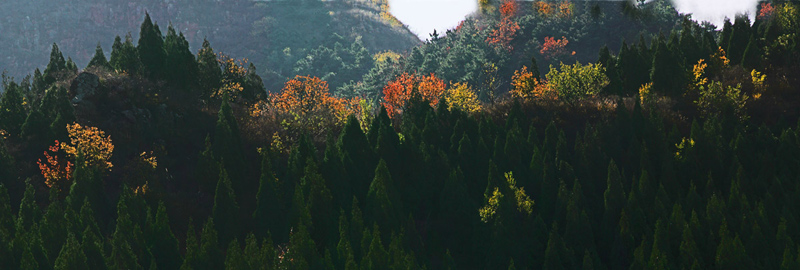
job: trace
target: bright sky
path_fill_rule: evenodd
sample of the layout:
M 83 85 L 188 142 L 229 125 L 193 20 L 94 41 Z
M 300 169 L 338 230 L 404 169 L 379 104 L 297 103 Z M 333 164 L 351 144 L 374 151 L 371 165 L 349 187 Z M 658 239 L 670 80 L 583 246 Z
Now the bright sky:
M 467 15 L 476 11 L 478 6 L 478 0 L 389 0 L 392 14 L 409 27 L 422 40 L 428 39 L 430 34 L 435 29 L 443 35 L 447 29 L 455 28 Z M 677 10 L 682 13 L 692 13 L 695 20 L 702 21 L 708 21 L 721 28 L 725 17 L 734 18 L 736 14 L 749 13 L 752 22 L 757 10 L 758 0 L 672 0 Z
M 476 11 L 478 6 L 478 0 L 389 0 L 392 14 L 411 29 L 421 40 L 429 39 L 429 35 L 435 28 L 441 37 L 449 29 L 455 28 L 467 15 Z
M 725 17 L 731 18 L 731 22 L 735 18 L 736 14 L 740 14 L 749 13 L 752 22 L 754 20 L 757 10 L 758 0 L 672 0 L 674 5 L 679 12 L 684 13 L 692 13 L 695 20 L 700 21 L 708 21 L 721 28 L 723 25 Z

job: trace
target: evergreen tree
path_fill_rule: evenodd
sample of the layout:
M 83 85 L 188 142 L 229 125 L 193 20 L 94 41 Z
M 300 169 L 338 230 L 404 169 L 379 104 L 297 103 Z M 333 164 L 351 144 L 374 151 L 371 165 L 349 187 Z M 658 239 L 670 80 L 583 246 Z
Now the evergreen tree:
M 268 153 L 264 152 L 262 155 L 261 174 L 258 191 L 256 197 L 256 208 L 253 214 L 253 218 L 255 222 L 255 232 L 259 238 L 263 238 L 267 236 L 268 232 L 275 233 L 279 233 L 284 232 L 282 224 L 282 214 L 279 195 L 276 189 L 278 180 L 276 179 L 271 167 L 272 167 Z
M 196 232 L 192 221 L 190 217 L 188 224 L 187 233 L 185 240 L 185 256 L 182 264 L 180 268 L 182 270 L 201 269 L 208 265 L 202 265 L 202 257 L 201 259 L 200 249 L 196 235 Z
M 225 269 L 228 270 L 253 269 L 252 267 L 248 266 L 241 248 L 237 239 L 233 239 L 228 246 L 226 252 L 225 265 Z
M 12 80 L 12 81 L 5 85 L 5 91 L 0 98 L 0 130 L 4 130 L 13 136 L 18 136 L 27 114 L 23 104 L 23 91 L 19 85 Z
M 242 146 L 239 128 L 235 117 L 228 101 L 227 95 L 224 95 L 222 103 L 218 115 L 212 147 L 213 153 L 222 166 L 227 172 L 230 177 L 231 186 L 236 194 L 241 198 L 251 198 L 255 196 L 254 192 L 257 186 L 247 186 L 247 173 L 245 165 L 246 163 L 242 151 Z
M 654 90 L 668 96 L 677 97 L 681 94 L 686 81 L 684 72 L 683 61 L 678 55 L 662 42 L 661 42 L 656 45 L 656 51 L 652 63 L 652 69 L 650 75 L 653 84 L 652 86 Z
M 143 74 L 150 79 L 160 79 L 163 75 L 165 58 L 166 55 L 164 51 L 164 40 L 158 27 L 159 26 L 153 24 L 148 13 L 147 12 L 145 18 L 140 28 L 140 37 L 136 48 L 143 67 Z
M 34 107 L 28 115 L 21 127 L 20 137 L 21 137 L 28 141 L 32 149 L 43 151 L 45 150 L 48 144 L 52 142 L 53 133 L 51 133 L 50 124 L 42 113 L 39 108 Z
M 203 228 L 201 235 L 198 258 L 200 262 L 198 268 L 203 269 L 223 269 L 224 265 L 224 258 L 219 248 L 219 244 L 217 230 L 216 232 L 213 218 L 209 218 Z
M 373 158 L 373 154 L 366 137 L 362 130 L 359 122 L 354 115 L 350 115 L 347 120 L 343 128 L 337 144 L 341 152 L 345 171 L 350 178 L 354 192 L 357 197 L 364 198 L 368 190 L 370 178 L 372 178 L 370 171 L 363 168 L 373 168 L 377 163 Z
M 761 60 L 764 53 L 761 47 L 756 39 L 755 35 L 751 35 L 743 56 L 742 61 L 742 66 L 746 68 L 751 70 L 753 69 L 757 69 L 761 67 Z
M 121 73 L 125 73 L 129 75 L 134 75 L 139 74 L 142 68 L 142 63 L 139 58 L 139 53 L 133 43 L 130 33 L 125 36 L 124 44 L 121 40 L 121 37 L 117 36 L 112 46 L 112 50 L 109 63 L 116 72 Z
M 177 85 L 181 89 L 186 90 L 193 89 L 195 85 L 194 81 L 198 73 L 198 66 L 194 56 L 189 49 L 189 45 L 182 33 L 178 35 L 170 23 L 164 43 L 165 58 L 164 63 L 165 79 Z
M 219 180 L 217 184 L 214 200 L 214 205 L 212 211 L 212 216 L 216 222 L 216 230 L 219 234 L 219 242 L 223 243 L 227 243 L 238 236 L 238 219 L 239 208 L 236 202 L 236 197 L 234 191 L 231 186 L 231 182 L 225 169 L 221 169 Z
M 222 71 L 218 62 L 215 54 L 208 41 L 209 40 L 204 40 L 202 46 L 197 55 L 198 79 L 198 83 L 201 90 L 201 97 L 205 99 L 210 97 L 212 93 L 221 86 L 222 75 Z
M 67 63 L 57 44 L 53 43 L 51 52 L 50 57 L 50 61 L 44 71 L 45 84 L 49 85 L 53 83 L 62 78 L 62 77 L 67 70 Z
M 84 269 L 89 269 L 88 267 L 86 255 L 83 252 L 80 244 L 74 235 L 70 233 L 66 238 L 66 242 L 61 249 L 55 262 L 54 269 L 59 270 L 73 269 L 77 270 Z
M 178 242 L 171 230 L 169 222 L 169 218 L 166 211 L 166 207 L 162 201 L 159 205 L 154 217 L 148 214 L 146 236 L 148 237 L 147 246 L 154 258 L 156 265 L 161 269 L 178 269 L 182 263 Z
M 83 252 L 86 257 L 87 265 L 87 269 L 97 269 L 102 270 L 107 269 L 107 267 L 103 250 L 103 241 L 99 239 L 95 232 L 93 232 L 88 226 L 82 233 L 83 237 L 81 241 L 81 248 Z
M 384 228 L 390 228 L 398 222 L 397 215 L 396 204 L 398 201 L 393 199 L 392 191 L 394 190 L 391 176 L 384 160 L 380 160 L 375 170 L 375 176 L 369 187 L 369 191 L 367 195 L 366 206 L 368 210 L 368 219 L 375 220 L 379 226 L 384 226 Z
M 94 67 L 110 69 L 112 68 L 104 54 L 103 50 L 99 43 L 98 44 L 96 48 L 95 54 L 89 62 L 87 66 L 87 68 L 92 67 Z M 115 39 L 115 43 L 116 45 L 116 41 Z

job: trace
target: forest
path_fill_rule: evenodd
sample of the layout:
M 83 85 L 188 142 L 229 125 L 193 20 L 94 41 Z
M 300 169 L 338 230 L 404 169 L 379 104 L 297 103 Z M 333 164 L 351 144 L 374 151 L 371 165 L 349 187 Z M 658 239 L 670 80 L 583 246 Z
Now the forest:
M 800 187 L 800 4 L 775 0 L 759 2 L 757 14 L 739 14 L 719 26 L 692 20 L 691 14 L 679 14 L 667 0 L 629 2 L 480 0 L 480 10 L 446 33 L 431 33 L 428 40 L 392 49 L 365 44 L 363 40 L 382 40 L 363 28 L 347 35 L 328 28 L 308 38 L 290 34 L 310 30 L 319 22 L 297 25 L 268 18 L 264 23 L 285 28 L 258 34 L 275 38 L 270 45 L 240 43 L 249 50 L 265 50 L 293 58 L 272 57 L 261 63 L 213 46 L 210 35 L 198 45 L 183 30 L 146 12 L 106 48 L 106 40 L 80 40 L 95 51 L 85 65 L 79 65 L 55 43 L 48 45 L 49 63 L 29 69 L 3 72 L 0 96 L 0 269 L 800 269 Z M 403 25 L 387 12 L 387 2 L 362 3 L 376 12 L 375 19 L 401 32 Z M 320 14 L 332 5 L 358 5 L 296 0 L 262 5 L 297 5 Z M 177 0 L 207 9 L 206 1 Z M 292 13 L 276 12 L 288 20 Z

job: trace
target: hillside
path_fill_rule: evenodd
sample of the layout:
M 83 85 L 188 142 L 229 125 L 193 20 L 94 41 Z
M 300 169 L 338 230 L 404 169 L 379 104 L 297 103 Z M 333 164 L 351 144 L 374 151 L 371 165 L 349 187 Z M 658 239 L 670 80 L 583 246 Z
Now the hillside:
M 138 39 L 139 25 L 147 11 L 165 34 L 169 24 L 185 36 L 193 52 L 197 51 L 205 38 L 213 44 L 217 51 L 239 58 L 247 58 L 258 67 L 260 76 L 278 80 L 279 86 L 288 77 L 292 77 L 295 63 L 320 45 L 332 46 L 336 34 L 343 37 L 341 41 L 347 47 L 359 37 L 365 49 L 371 54 L 389 50 L 401 52 L 418 45 L 420 41 L 402 25 L 393 21 L 391 16 L 380 16 L 386 8 L 372 2 L 359 0 L 327 2 L 309 1 L 290 1 L 268 2 L 232 0 L 222 1 L 188 0 L 166 1 L 125 1 L 119 0 L 89 1 L 85 0 L 71 1 L 67 4 L 50 0 L 10 0 L 0 2 L 0 32 L 4 33 L 0 38 L 0 70 L 6 70 L 10 76 L 21 78 L 48 63 L 47 56 L 53 43 L 57 43 L 66 57 L 71 57 L 79 67 L 84 67 L 92 56 L 98 42 L 106 52 L 110 52 L 115 36 L 130 33 L 134 41 Z
M 293 25 L 294 32 L 272 30 L 268 36 L 283 37 L 263 44 L 275 68 L 263 68 L 234 55 L 218 53 L 217 44 L 205 42 L 197 50 L 173 27 L 158 27 L 147 14 L 133 29 L 139 38 L 116 39 L 108 57 L 97 49 L 86 68 L 79 68 L 52 44 L 47 65 L 24 79 L 3 76 L 0 97 L 0 269 L 632 269 L 800 269 L 800 63 L 800 6 L 793 2 L 773 1 L 761 3 L 755 21 L 738 15 L 718 29 L 676 12 L 666 0 L 654 0 L 638 6 L 619 2 L 487 0 L 479 12 L 456 28 L 402 54 L 387 52 L 374 56 L 366 47 L 381 40 L 319 33 L 315 27 L 351 29 L 362 27 L 338 22 L 322 2 L 300 1 L 255 4 L 267 9 L 276 4 L 303 8 L 262 15 L 259 25 Z M 377 9 L 371 13 L 391 22 L 391 17 Z M 280 77 L 286 72 L 312 76 Z M 299 57 L 296 48 L 313 48 Z M 344 13 L 363 13 L 351 6 Z

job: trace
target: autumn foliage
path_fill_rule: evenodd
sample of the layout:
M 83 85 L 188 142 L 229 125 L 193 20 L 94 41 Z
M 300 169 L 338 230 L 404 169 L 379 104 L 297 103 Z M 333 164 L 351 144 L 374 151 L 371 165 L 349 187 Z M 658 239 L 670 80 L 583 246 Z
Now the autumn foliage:
M 758 19 L 762 19 L 762 20 L 770 17 L 774 14 L 775 10 L 771 3 L 762 3 L 759 10 Z
M 439 79 L 433 74 L 426 76 L 418 76 L 411 74 L 403 73 L 394 80 L 390 82 L 383 88 L 384 100 L 381 104 L 386 108 L 389 116 L 393 118 L 397 115 L 402 113 L 404 107 L 414 92 L 418 93 L 423 101 L 427 102 L 432 106 L 436 106 L 440 98 L 445 91 L 446 86 L 443 80 Z
M 566 48 L 565 48 L 569 42 L 566 38 L 562 36 L 561 40 L 556 40 L 552 37 L 545 37 L 545 42 L 542 46 L 540 52 L 547 60 L 556 59 L 559 57 L 564 56 L 568 54 Z M 572 52 L 573 55 L 576 52 Z
M 512 87 L 511 92 L 512 97 L 519 98 L 524 100 L 546 98 L 544 97 L 555 98 L 554 92 L 551 89 L 546 82 L 537 80 L 531 71 L 524 65 L 520 70 L 515 71 L 511 83 Z
M 84 155 L 87 165 L 99 167 L 102 170 L 110 170 L 114 165 L 109 161 L 113 153 L 114 146 L 110 137 L 96 127 L 87 126 L 83 126 L 77 123 L 67 125 L 70 142 L 61 142 L 60 146 L 71 158 L 76 158 L 79 152 Z
M 263 104 L 255 109 L 262 111 L 271 109 L 278 115 L 286 117 L 286 123 L 294 127 L 309 128 L 321 128 L 323 125 L 339 123 L 345 120 L 348 115 L 356 112 L 359 103 L 358 98 L 348 99 L 335 97 L 330 95 L 328 84 L 324 81 L 317 77 L 303 76 L 296 76 L 295 78 L 288 81 L 279 93 L 273 93 L 269 98 L 271 105 Z
M 223 69 L 221 87 L 212 93 L 213 97 L 221 98 L 224 94 L 228 94 L 229 98 L 235 99 L 238 95 L 244 91 L 244 87 L 242 86 L 241 82 L 248 72 L 247 65 L 249 64 L 247 59 L 240 59 L 238 60 L 224 54 L 219 53 L 217 60 Z
M 501 14 L 504 18 L 508 18 L 515 15 L 517 13 L 518 7 L 518 6 L 515 0 L 506 0 L 501 6 L 500 8 Z
M 537 1 L 532 4 L 537 13 L 543 16 L 548 17 L 556 15 L 561 18 L 566 18 L 570 17 L 573 13 L 573 6 L 570 2 L 565 1 L 558 3 L 554 3 L 542 1 Z
M 481 104 L 479 100 L 475 91 L 466 83 L 455 83 L 449 88 L 445 94 L 445 99 L 451 108 L 458 108 L 462 111 L 472 113 L 477 112 L 481 110 Z
M 516 13 L 518 8 L 516 2 L 517 1 L 510 0 L 504 2 L 501 7 L 502 20 L 494 31 L 487 38 L 486 42 L 490 44 L 498 46 L 509 51 L 513 50 L 513 48 L 510 44 L 520 27 L 518 23 L 513 20 L 513 17 Z
M 68 181 L 71 180 L 74 167 L 73 163 L 64 159 L 59 158 L 58 153 L 61 148 L 58 140 L 56 140 L 54 145 L 49 147 L 48 151 L 44 151 L 45 161 L 38 159 L 37 163 L 41 172 L 45 179 L 45 184 L 51 188 L 56 187 L 61 190 L 68 186 Z

